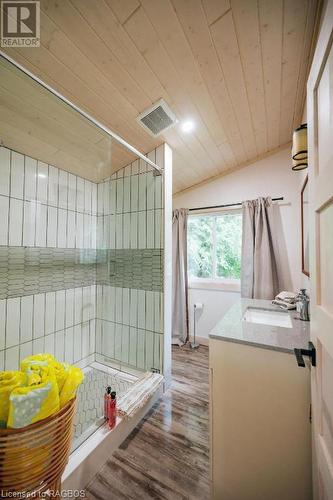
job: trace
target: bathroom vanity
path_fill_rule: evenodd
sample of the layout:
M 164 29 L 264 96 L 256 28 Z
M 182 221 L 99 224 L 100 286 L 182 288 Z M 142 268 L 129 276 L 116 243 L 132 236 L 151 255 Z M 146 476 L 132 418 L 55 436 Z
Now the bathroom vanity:
M 212 498 L 222 500 L 308 500 L 312 499 L 311 476 L 310 370 L 306 359 L 306 367 L 298 367 L 294 353 L 294 348 L 308 349 L 309 323 L 299 320 L 296 311 L 286 312 L 272 305 L 270 301 L 242 299 L 231 308 L 209 334 L 210 380 L 211 462 L 212 486 Z

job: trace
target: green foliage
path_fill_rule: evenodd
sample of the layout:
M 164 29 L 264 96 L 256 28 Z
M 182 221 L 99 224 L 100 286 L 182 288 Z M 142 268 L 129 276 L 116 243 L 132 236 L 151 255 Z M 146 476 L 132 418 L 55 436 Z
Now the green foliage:
M 241 271 L 241 250 L 242 228 L 242 217 L 240 213 L 226 213 L 216 216 L 197 216 L 189 218 L 188 229 L 188 265 L 190 277 L 203 278 L 215 278 L 240 279 Z

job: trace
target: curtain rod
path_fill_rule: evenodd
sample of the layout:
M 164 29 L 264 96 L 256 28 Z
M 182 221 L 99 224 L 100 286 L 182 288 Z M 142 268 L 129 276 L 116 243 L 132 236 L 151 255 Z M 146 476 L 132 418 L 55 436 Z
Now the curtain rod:
M 214 206 L 198 207 L 189 209 L 189 211 L 206 210 L 211 209 L 228 208 L 226 207 L 240 206 L 242 205 L 242 202 L 237 203 L 227 204 Z M 279 197 L 277 198 L 273 198 L 272 201 L 281 201 L 285 198 L 283 197 Z

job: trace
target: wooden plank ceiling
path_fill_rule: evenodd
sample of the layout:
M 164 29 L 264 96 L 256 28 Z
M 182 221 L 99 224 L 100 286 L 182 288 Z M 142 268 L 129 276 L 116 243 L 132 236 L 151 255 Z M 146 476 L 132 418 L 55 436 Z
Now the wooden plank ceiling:
M 41 48 L 5 49 L 8 54 L 62 94 L 93 115 L 141 151 L 147 152 L 166 140 L 174 150 L 174 193 L 235 169 L 289 143 L 293 129 L 300 124 L 305 96 L 306 82 L 318 1 L 312 0 L 41 0 Z M 157 138 L 149 136 L 136 121 L 136 116 L 162 97 L 179 118 L 179 123 Z M 195 122 L 195 131 L 189 135 L 182 132 L 180 124 L 189 118 Z M 119 158 L 119 166 L 124 163 L 125 158 Z

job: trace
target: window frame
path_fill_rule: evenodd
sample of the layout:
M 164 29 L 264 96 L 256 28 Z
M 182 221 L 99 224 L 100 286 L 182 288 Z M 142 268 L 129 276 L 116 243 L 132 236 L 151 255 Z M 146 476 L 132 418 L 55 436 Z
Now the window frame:
M 241 292 L 241 280 L 237 278 L 225 278 L 217 277 L 216 273 L 217 271 L 217 259 L 216 244 L 217 240 L 216 231 L 216 224 L 214 224 L 212 234 L 212 260 L 213 278 L 200 278 L 188 276 L 188 285 L 189 289 L 197 289 L 218 290 L 236 292 Z M 204 211 L 189 215 L 189 218 L 208 216 L 214 217 L 232 213 L 235 214 L 242 214 L 242 209 L 238 208 L 230 208 L 211 212 Z

